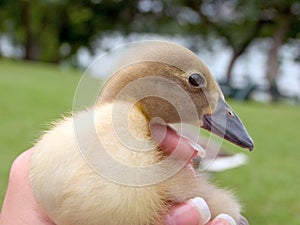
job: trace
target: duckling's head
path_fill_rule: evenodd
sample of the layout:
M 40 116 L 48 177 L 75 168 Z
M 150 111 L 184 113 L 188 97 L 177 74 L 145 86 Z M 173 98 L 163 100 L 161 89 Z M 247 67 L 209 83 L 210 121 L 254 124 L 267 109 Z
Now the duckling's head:
M 226 102 L 221 90 L 207 66 L 191 51 L 179 45 L 167 42 L 163 42 L 151 41 L 137 44 L 129 48 L 116 71 L 107 82 L 102 91 L 99 101 L 105 102 L 122 101 L 129 101 L 138 106 L 145 114 L 150 121 L 153 120 L 165 123 L 187 123 L 200 126 L 242 147 L 253 149 L 253 142 L 241 121 L 236 114 Z

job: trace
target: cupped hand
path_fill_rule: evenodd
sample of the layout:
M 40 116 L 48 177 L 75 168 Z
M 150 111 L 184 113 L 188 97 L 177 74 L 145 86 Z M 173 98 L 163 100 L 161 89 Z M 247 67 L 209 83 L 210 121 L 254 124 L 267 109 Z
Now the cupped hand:
M 7 189 L 0 216 L 0 225 L 22 225 L 26 224 L 35 225 L 55 225 L 43 211 L 37 203 L 32 192 L 29 180 L 29 164 L 30 158 L 34 149 L 32 148 L 21 154 L 14 162 L 11 167 Z M 197 197 L 186 202 L 172 206 L 165 218 L 166 225 L 197 225 L 201 224 L 214 225 L 233 225 L 235 224 L 233 220 L 230 216 L 222 214 L 210 221 L 210 211 L 205 201 L 201 197 Z M 170 154 L 179 144 L 181 151 L 179 151 L 179 156 L 185 157 L 187 153 L 191 158 L 197 154 L 197 152 L 193 146 L 187 140 L 183 139 L 168 127 L 158 126 L 154 126 L 152 130 L 154 136 L 166 131 L 165 138 L 161 140 L 161 144 Z
M 205 200 L 200 197 L 196 197 L 178 205 L 174 205 L 166 216 L 166 221 L 165 219 L 167 225 L 197 225 L 201 224 L 210 225 L 236 225 L 236 224 L 233 218 L 226 214 L 221 214 L 211 220 L 211 215 L 210 210 Z M 152 124 L 150 128 L 151 128 L 152 137 L 158 142 L 159 142 L 163 149 L 170 154 L 176 149 L 177 153 L 177 157 L 183 158 L 187 160 L 187 166 L 190 166 L 189 161 L 198 154 L 198 156 L 204 156 L 205 154 L 204 150 L 201 147 L 191 143 L 189 140 L 177 134 L 177 132 L 168 126 L 157 124 Z

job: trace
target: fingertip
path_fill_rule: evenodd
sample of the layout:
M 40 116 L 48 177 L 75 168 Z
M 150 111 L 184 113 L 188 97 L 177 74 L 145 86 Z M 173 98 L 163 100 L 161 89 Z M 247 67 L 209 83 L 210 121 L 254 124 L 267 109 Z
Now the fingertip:
M 226 221 L 231 225 L 236 225 L 236 223 L 234 219 L 230 216 L 227 214 L 219 214 L 216 218 L 216 219 L 220 219 Z
M 243 216 L 241 214 L 239 221 L 239 225 L 249 225 L 249 223 L 247 219 Z
M 190 204 L 194 206 L 197 210 L 200 216 L 201 216 L 201 220 L 202 224 L 204 224 L 208 222 L 211 218 L 211 213 L 209 208 L 207 204 L 204 199 L 200 197 L 195 197 L 197 198 L 190 199 L 188 202 L 188 204 Z
M 237 225 L 234 219 L 230 216 L 226 214 L 219 214 L 216 218 L 211 221 L 208 225 Z
M 169 213 L 166 217 L 166 224 L 169 225 L 199 225 L 200 218 L 199 214 L 194 206 L 191 205 L 186 203 L 183 203 L 172 207 Z
M 207 204 L 202 198 L 198 197 L 191 199 L 186 202 L 172 207 L 168 215 L 166 216 L 165 221 L 167 225 L 196 225 L 203 224 L 207 223 L 210 219 L 211 218 L 211 214 Z
M 154 141 L 160 145 L 165 152 L 171 155 L 176 159 L 185 160 L 189 160 L 198 154 L 202 157 L 205 153 L 204 149 L 199 145 L 195 144 L 191 141 L 179 135 L 174 129 L 169 126 L 162 124 L 154 123 L 150 125 L 151 135 Z

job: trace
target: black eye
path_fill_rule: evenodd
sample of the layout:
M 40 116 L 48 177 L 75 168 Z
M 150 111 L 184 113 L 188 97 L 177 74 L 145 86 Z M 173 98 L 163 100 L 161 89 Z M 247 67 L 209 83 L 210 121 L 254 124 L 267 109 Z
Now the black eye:
M 194 73 L 190 75 L 189 79 L 188 79 L 190 84 L 196 87 L 203 87 L 205 84 L 205 80 L 203 76 L 197 73 Z

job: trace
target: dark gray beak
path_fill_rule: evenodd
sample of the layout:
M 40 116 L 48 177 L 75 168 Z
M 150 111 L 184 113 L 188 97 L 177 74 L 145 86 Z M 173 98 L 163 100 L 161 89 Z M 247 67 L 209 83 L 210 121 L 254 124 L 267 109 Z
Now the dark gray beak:
M 243 148 L 247 148 L 251 151 L 254 146 L 253 140 L 251 138 L 242 122 L 236 114 L 226 102 L 220 97 L 218 101 L 217 107 L 215 112 L 210 115 L 203 115 L 203 121 L 202 128 L 203 128 L 229 141 Z

